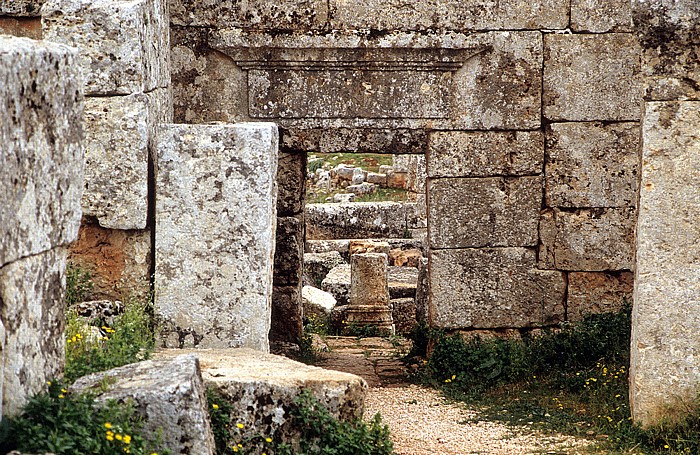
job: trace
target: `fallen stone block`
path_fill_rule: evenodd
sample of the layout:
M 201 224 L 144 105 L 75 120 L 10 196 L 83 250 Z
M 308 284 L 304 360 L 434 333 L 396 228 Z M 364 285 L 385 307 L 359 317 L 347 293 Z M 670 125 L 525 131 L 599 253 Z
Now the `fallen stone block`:
M 312 286 L 304 286 L 302 289 L 302 297 L 304 310 L 303 312 L 304 318 L 320 318 L 324 319 L 328 317 L 335 306 L 337 302 L 333 295 Z
M 304 285 L 308 285 L 320 288 L 322 281 L 333 268 L 339 265 L 346 263 L 338 251 L 328 251 L 330 252 L 318 253 L 304 253 L 304 264 L 303 281 Z
M 406 212 L 403 204 L 394 202 L 367 202 L 365 203 L 331 204 L 310 204 L 306 206 L 306 227 L 307 239 L 315 240 L 332 239 L 356 239 L 369 238 L 404 237 L 406 229 Z
M 145 437 L 160 435 L 162 446 L 175 454 L 197 454 L 206 455 L 215 453 L 215 445 L 209 419 L 205 386 L 197 357 L 191 354 L 185 355 L 179 350 L 176 354 L 170 357 L 136 363 L 79 378 L 71 387 L 70 391 L 95 393 L 97 402 L 132 400 L 144 421 Z

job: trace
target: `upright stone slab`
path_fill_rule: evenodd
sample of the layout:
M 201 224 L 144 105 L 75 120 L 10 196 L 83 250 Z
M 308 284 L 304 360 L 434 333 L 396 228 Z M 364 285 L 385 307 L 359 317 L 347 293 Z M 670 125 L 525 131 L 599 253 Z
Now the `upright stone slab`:
M 356 324 L 360 326 L 375 326 L 381 332 L 385 334 L 394 334 L 393 320 L 389 304 L 390 296 L 388 282 L 388 259 L 385 253 L 360 253 L 351 256 L 351 278 L 349 298 L 349 306 L 346 314 L 346 318 L 349 325 Z
M 700 101 L 681 102 L 647 102 L 643 126 L 642 179 L 640 187 L 640 201 L 637 228 L 637 241 L 631 357 L 630 396 L 634 420 L 646 426 L 660 423 L 663 419 L 680 417 L 700 393 L 700 313 L 697 306 L 700 300 L 700 226 L 698 219 L 700 212 L 700 194 L 698 190 L 698 175 L 700 168 Z
M 272 290 L 272 279 L 276 218 L 276 177 L 278 137 L 277 128 L 271 124 L 249 124 L 183 125 L 164 125 L 160 127 L 157 170 L 155 311 L 163 326 L 163 344 L 167 347 L 249 347 L 267 352 Z

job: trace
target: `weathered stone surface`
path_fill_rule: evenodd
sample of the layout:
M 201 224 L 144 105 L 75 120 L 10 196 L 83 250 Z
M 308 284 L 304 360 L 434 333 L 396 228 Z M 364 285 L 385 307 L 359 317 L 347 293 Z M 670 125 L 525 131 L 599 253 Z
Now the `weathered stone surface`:
M 595 123 L 556 123 L 549 125 L 547 132 L 547 157 L 545 171 L 545 199 L 548 207 L 636 207 L 638 173 L 639 169 L 639 147 L 640 125 L 632 122 L 607 124 Z
M 238 0 L 173 0 L 171 4 L 171 20 L 173 24 L 204 27 L 225 28 L 239 28 L 256 30 L 297 31 L 317 30 L 325 28 L 328 17 L 328 6 L 326 1 L 318 0 L 284 0 L 273 3 L 263 0 L 242 1 Z
M 418 269 L 411 267 L 402 267 L 388 266 L 388 278 L 389 294 L 391 299 L 415 297 L 418 278 Z M 349 292 L 351 280 L 351 269 L 349 264 L 341 264 L 330 271 L 322 283 L 321 288 L 335 297 L 339 305 L 346 305 L 349 301 Z
M 557 271 L 545 271 L 536 269 L 535 250 L 520 248 L 503 248 L 499 249 L 470 249 L 430 250 L 430 324 L 447 329 L 470 328 L 494 328 L 538 326 L 556 323 L 564 320 L 564 303 L 566 284 L 564 274 Z
M 77 62 L 85 87 L 85 93 L 92 95 L 108 95 L 147 92 L 159 87 L 166 87 L 170 84 L 169 30 L 167 0 L 140 0 L 127 2 L 106 0 L 47 0 L 42 10 L 42 20 L 45 40 L 57 42 L 78 48 L 80 52 Z
M 368 253 L 380 253 L 389 254 L 391 247 L 389 243 L 385 241 L 377 240 L 350 240 L 348 248 L 350 256 L 355 254 Z
M 62 372 L 65 358 L 65 341 L 64 337 L 65 321 L 64 313 L 65 301 L 65 275 L 66 251 L 63 247 L 18 260 L 0 268 L 0 325 L 4 326 L 4 333 L 2 354 L 4 358 L 2 387 L 2 411 L 4 415 L 13 415 L 19 412 L 26 399 L 45 388 L 46 381 L 58 376 Z
M 303 330 L 303 302 L 301 293 L 303 284 L 299 283 L 298 284 L 286 286 L 274 286 L 272 296 L 271 324 L 269 334 L 269 339 L 273 342 L 281 342 L 298 344 Z
M 634 253 L 634 227 L 636 220 L 636 210 L 632 208 L 597 208 L 572 211 L 551 210 L 543 213 L 540 220 L 540 242 L 539 257 L 542 268 L 579 271 L 610 271 L 631 269 Z
M 304 226 L 300 216 L 295 217 L 278 217 L 276 235 L 274 267 L 274 285 L 295 285 L 301 282 L 303 268 L 304 234 Z
M 429 287 L 428 258 L 421 258 L 418 265 L 418 272 L 416 292 L 415 298 L 416 316 L 417 321 L 427 323 L 428 319 L 429 300 Z
M 71 263 L 90 273 L 93 286 L 89 298 L 118 300 L 127 296 L 144 300 L 148 298 L 150 291 L 150 278 L 152 261 L 151 252 L 151 230 L 117 230 L 102 228 L 96 223 L 84 219 L 79 232 L 77 241 L 69 247 L 69 259 Z
M 602 33 L 614 31 L 615 32 L 630 32 L 632 28 L 631 1 L 627 0 L 571 0 L 571 29 L 576 32 L 581 32 Z
M 380 151 L 390 151 L 394 153 L 424 153 L 428 135 L 426 131 L 421 129 L 404 129 L 398 128 L 384 129 L 369 126 L 362 128 L 285 129 L 282 135 L 283 147 L 298 150 L 305 150 L 311 152 L 329 153 L 353 151 L 359 153 L 376 153 Z
M 307 154 L 302 152 L 293 153 L 285 152 L 280 152 L 277 175 L 278 189 L 278 207 L 277 205 L 278 216 L 285 216 L 295 215 L 303 211 L 305 194 L 305 187 Z
M 521 177 L 512 179 L 496 178 L 475 178 L 434 179 L 429 181 L 430 205 L 428 211 L 430 244 L 432 248 L 446 248 L 500 246 L 536 246 L 538 239 L 537 227 L 542 198 L 542 177 Z
M 9 17 L 0 17 L 0 34 L 13 35 L 13 36 L 31 38 L 31 39 L 40 40 L 42 36 L 41 26 L 41 22 L 40 18 L 27 18 L 21 17 L 17 18 Z
M 422 254 L 421 250 L 417 249 L 408 249 L 406 250 L 398 248 L 396 249 L 392 249 L 389 254 L 389 259 L 390 265 L 401 267 L 412 267 L 417 268 L 419 263 L 422 258 Z
M 634 420 L 646 426 L 661 423 L 665 418 L 676 419 L 687 410 L 687 404 L 697 397 L 700 380 L 700 366 L 697 361 L 700 356 L 700 314 L 695 309 L 700 297 L 700 270 L 697 266 L 700 255 L 700 226 L 697 222 L 697 215 L 700 211 L 700 199 L 697 188 L 700 165 L 700 141 L 697 136 L 700 125 L 700 102 L 650 102 L 646 104 L 643 127 L 642 171 L 640 193 L 633 317 L 631 375 L 631 392 L 632 411 Z
M 409 231 L 413 229 L 427 229 L 427 197 L 425 192 L 422 193 L 409 193 L 408 197 L 412 199 L 415 198 L 415 202 L 406 202 L 407 227 Z
M 349 295 L 351 276 L 351 268 L 350 264 L 341 264 L 331 270 L 323 280 L 321 286 L 322 290 L 331 294 L 336 298 L 337 306 L 341 306 L 348 305 L 349 301 Z
M 454 104 L 455 114 L 460 124 L 466 129 L 536 129 L 540 127 L 542 67 L 542 33 L 525 31 L 492 33 L 482 38 L 492 48 L 468 60 L 455 78 L 455 95 Z
M 364 202 L 362 203 L 323 204 L 310 204 L 305 207 L 306 221 L 306 238 L 312 240 L 335 239 L 351 239 L 397 237 L 404 237 L 406 229 L 406 213 L 404 204 L 393 202 Z
M 329 252 L 317 253 L 304 253 L 303 259 L 304 263 L 303 282 L 304 284 L 320 288 L 321 283 L 331 269 L 339 265 L 346 263 L 338 251 L 327 251 Z
M 700 100 L 700 54 L 698 50 L 700 43 L 700 5 L 693 0 L 670 1 L 666 0 L 631 0 L 633 16 L 636 31 L 642 48 L 642 73 L 644 80 L 645 98 L 651 100 Z
M 349 300 L 351 306 L 357 305 L 376 306 L 388 307 L 389 297 L 389 291 L 387 278 L 388 270 L 388 259 L 386 254 L 382 253 L 358 253 L 351 256 L 351 278 Z
M 303 312 L 305 318 L 325 318 L 329 317 L 332 310 L 336 305 L 337 302 L 333 295 L 329 293 L 312 286 L 305 286 L 302 288 Z
M 639 120 L 641 112 L 641 85 L 639 81 L 639 47 L 633 35 L 621 33 L 597 34 L 546 34 L 544 44 L 544 65 L 543 104 L 545 117 L 551 120 L 585 121 L 604 120 L 614 121 Z
M 620 311 L 624 305 L 632 303 L 633 279 L 632 272 L 609 273 L 595 272 L 572 272 L 568 274 L 567 321 L 580 321 L 585 315 Z
M 197 358 L 190 354 L 167 359 L 149 360 L 82 377 L 71 386 L 71 391 L 96 393 L 98 403 L 113 400 L 122 401 L 131 399 L 143 419 L 146 438 L 153 438 L 150 442 L 156 442 L 155 438 L 159 436 L 162 448 L 167 449 L 172 453 L 187 453 L 207 455 L 215 453 L 215 445 L 208 413 L 206 392 Z
M 83 108 L 81 88 L 77 81 L 74 51 L 63 46 L 0 35 L 0 98 L 3 107 L 0 111 L 0 200 L 0 266 L 26 256 L 37 254 L 57 246 L 66 245 L 76 238 L 81 214 L 79 198 L 82 191 L 83 165 L 82 132 L 81 119 Z
M 406 186 L 406 190 L 417 193 L 425 193 L 426 174 L 427 176 L 426 167 L 426 160 L 424 155 L 411 155 L 409 160 Z
M 14 16 L 37 17 L 41 16 L 41 8 L 45 0 L 0 0 L 0 15 Z
M 230 427 L 232 432 L 232 442 L 260 435 L 272 435 L 288 442 L 298 438 L 290 424 L 289 413 L 294 399 L 305 389 L 310 391 L 317 400 L 328 409 L 333 416 L 345 421 L 352 421 L 362 416 L 367 385 L 363 379 L 354 375 L 310 366 L 279 356 L 263 353 L 249 349 L 229 349 L 225 350 L 191 350 L 199 359 L 205 386 L 215 388 L 232 407 Z M 180 351 L 163 351 L 156 354 L 157 357 L 174 356 Z M 233 438 L 237 433 L 237 423 L 244 425 L 240 437 Z
M 543 134 L 538 131 L 478 132 L 445 131 L 445 132 L 431 132 L 428 157 L 428 177 L 475 177 L 532 175 L 541 173 L 544 156 L 544 143 Z
M 407 335 L 411 333 L 412 329 L 417 325 L 416 312 L 416 306 L 414 298 L 409 297 L 390 300 L 390 306 L 396 333 Z
M 349 258 L 349 249 L 350 239 L 328 240 L 313 240 L 307 238 L 305 245 L 305 251 L 308 253 L 324 253 L 336 251 L 344 258 Z
M 429 0 L 408 4 L 395 0 L 362 0 L 358 1 L 342 0 L 330 1 L 331 29 L 410 30 L 444 29 L 464 31 L 510 29 L 549 29 L 566 28 L 568 21 L 568 2 L 561 0 L 542 0 L 527 2 L 520 0 L 507 0 L 503 1 L 481 0 L 467 2 L 456 0 L 441 1 L 437 0 Z
M 221 125 L 165 125 L 160 128 L 157 172 L 155 312 L 163 324 L 165 346 L 184 346 L 186 337 L 193 336 L 197 347 L 230 347 L 247 346 L 267 351 L 272 288 L 272 277 L 276 216 L 276 174 L 278 141 L 277 128 L 270 124 L 251 124 Z

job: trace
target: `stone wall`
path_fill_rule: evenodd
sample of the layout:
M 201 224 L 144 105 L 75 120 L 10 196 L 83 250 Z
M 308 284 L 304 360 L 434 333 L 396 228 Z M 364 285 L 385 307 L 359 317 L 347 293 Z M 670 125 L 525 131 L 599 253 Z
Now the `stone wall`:
M 63 370 L 65 342 L 64 338 L 65 272 L 67 247 L 77 236 L 81 213 L 80 202 L 83 174 L 83 158 L 81 117 L 83 113 L 83 96 L 76 69 L 77 54 L 66 46 L 0 35 L 0 99 L 4 103 L 0 113 L 0 160 L 2 167 L 0 174 L 0 222 L 0 415 L 10 415 L 17 412 L 29 396 L 43 389 L 47 380 L 60 374 Z
M 667 419 L 678 419 L 694 408 L 700 387 L 700 340 L 697 335 L 700 328 L 700 316 L 697 305 L 700 300 L 700 242 L 698 181 L 700 166 L 700 59 L 700 4 L 693 1 L 670 2 L 661 0 L 642 1 L 633 0 L 633 16 L 642 49 L 642 68 L 644 95 L 644 115 L 642 125 L 642 161 L 637 239 L 630 379 L 630 399 L 634 420 L 644 426 L 662 423 Z
M 182 122 L 269 120 L 281 125 L 283 146 L 296 154 L 347 151 L 417 155 L 409 181 L 417 207 L 427 210 L 427 222 L 416 219 L 416 235 L 427 226 L 430 251 L 430 322 L 449 329 L 540 326 L 582 317 L 586 312 L 618 308 L 631 298 L 641 105 L 639 46 L 632 32 L 631 11 L 628 2 L 557 0 L 486 2 L 414 2 L 412 6 L 393 0 L 282 1 L 272 7 L 264 2 L 198 2 L 174 0 L 171 20 L 175 117 Z M 299 229 L 280 228 L 277 243 L 298 246 Z M 287 263 L 278 260 L 277 269 L 293 270 L 294 259 Z M 281 197 L 298 199 L 304 185 L 294 185 L 298 192 Z M 299 298 L 287 288 L 284 298 Z

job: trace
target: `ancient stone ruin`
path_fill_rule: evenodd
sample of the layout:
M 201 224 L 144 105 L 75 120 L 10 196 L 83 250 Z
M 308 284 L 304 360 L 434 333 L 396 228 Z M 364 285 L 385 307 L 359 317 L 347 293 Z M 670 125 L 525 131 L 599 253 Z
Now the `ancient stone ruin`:
M 425 253 L 427 264 L 417 258 L 424 286 L 415 291 L 414 312 L 433 326 L 450 330 L 531 329 L 579 319 L 586 313 L 615 309 L 633 299 L 632 400 L 635 421 L 652 425 L 700 391 L 697 261 L 699 243 L 697 181 L 700 5 L 691 0 L 586 1 L 582 0 L 405 2 L 332 0 L 232 1 L 0 0 L 0 32 L 44 40 L 0 39 L 2 110 L 2 180 L 0 279 L 3 412 L 11 412 L 61 366 L 63 270 L 66 256 L 95 274 L 94 298 L 116 299 L 124 295 L 154 295 L 156 312 L 165 325 L 162 347 L 268 349 L 269 342 L 297 342 L 302 330 L 303 253 L 328 254 L 305 242 L 310 236 L 327 241 L 411 237 Z M 308 153 L 371 152 L 413 157 L 415 202 L 304 207 Z M 53 333 L 41 346 L 28 332 Z

